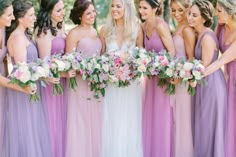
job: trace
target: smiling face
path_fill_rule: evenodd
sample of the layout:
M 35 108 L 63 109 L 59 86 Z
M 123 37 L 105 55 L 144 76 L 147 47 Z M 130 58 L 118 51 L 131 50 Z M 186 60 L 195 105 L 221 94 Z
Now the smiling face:
M 139 3 L 139 12 L 142 20 L 146 20 L 152 18 L 154 15 L 155 17 L 156 9 L 157 11 L 156 7 L 154 10 L 149 3 L 144 0 L 141 0 Z
M 173 18 L 175 18 L 178 23 L 180 23 L 186 20 L 187 18 L 187 10 L 184 6 L 177 2 L 172 2 L 171 5 L 171 14 Z
M 124 17 L 124 11 L 125 13 L 124 5 L 123 5 L 121 0 L 113 0 L 111 6 L 111 14 L 113 19 L 116 20 L 120 19 Z
M 59 0 L 55 5 L 52 11 L 51 16 L 51 20 L 55 23 L 62 22 L 64 18 L 65 15 L 64 4 L 62 0 Z
M 87 25 L 93 25 L 95 21 L 96 16 L 96 12 L 94 6 L 95 5 L 90 4 L 89 6 L 84 12 L 81 18 L 81 24 L 84 25 L 82 24 Z
M 35 14 L 34 7 L 31 7 L 26 13 L 24 16 L 25 17 L 19 18 L 20 23 L 26 28 L 33 28 L 34 27 L 34 23 L 36 19 Z
M 15 19 L 13 13 L 13 9 L 12 5 L 8 7 L 4 10 L 4 11 L 2 15 L 0 17 L 0 26 L 4 26 L 9 27 L 11 25 L 11 21 Z
M 188 16 L 188 22 L 191 27 L 195 28 L 199 26 L 202 26 L 205 21 L 205 20 L 201 15 L 199 8 L 198 9 L 197 5 L 193 5 L 190 9 Z

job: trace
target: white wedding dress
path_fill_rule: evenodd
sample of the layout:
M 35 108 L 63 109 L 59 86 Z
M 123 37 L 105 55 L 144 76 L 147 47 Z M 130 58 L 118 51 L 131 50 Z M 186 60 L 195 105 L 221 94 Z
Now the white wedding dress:
M 106 93 L 104 100 L 104 111 L 103 134 L 103 157 L 143 157 L 142 142 L 142 85 L 140 79 L 131 83 L 128 87 L 122 88 L 117 87 L 111 84 L 107 86 Z M 130 44 L 123 42 L 123 43 L 120 49 L 115 41 L 109 41 L 109 44 L 107 41 L 106 44 L 107 52 L 116 51 L 119 55 L 119 52 L 123 52 L 129 48 L 135 48 L 136 45 L 135 42 Z

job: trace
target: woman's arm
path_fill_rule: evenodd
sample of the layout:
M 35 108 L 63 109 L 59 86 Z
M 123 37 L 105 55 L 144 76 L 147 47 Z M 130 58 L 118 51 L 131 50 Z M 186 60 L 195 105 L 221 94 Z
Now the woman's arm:
M 210 35 L 206 34 L 207 35 L 204 35 L 201 42 L 202 56 L 202 61 L 204 66 L 207 67 L 209 66 L 212 60 L 214 54 L 215 48 L 216 50 L 216 45 L 215 41 Z
M 228 63 L 236 59 L 236 39 L 234 42 L 230 44 L 229 48 L 222 54 L 220 58 L 207 67 L 204 73 L 205 77 L 206 76 L 214 72 L 223 66 L 223 65 Z
M 187 57 L 188 61 L 189 60 L 193 59 L 194 55 L 194 53 L 196 42 L 196 38 L 194 30 L 190 27 L 187 27 L 183 29 L 183 36 L 185 48 L 186 53 Z
M 164 45 L 168 52 L 169 53 L 173 56 L 175 55 L 175 48 L 173 40 L 170 32 L 169 27 L 166 23 L 162 22 L 159 22 L 159 23 L 156 28 L 157 32 L 159 35 Z
M 66 51 L 65 49 L 66 53 L 69 53 L 73 51 L 73 48 L 74 50 L 77 46 L 78 40 L 78 35 L 79 33 L 75 30 L 77 29 L 72 29 L 69 33 L 66 38 Z
M 39 57 L 42 59 L 46 57 L 50 57 L 51 55 L 51 50 L 52 38 L 50 32 L 49 34 L 49 30 L 47 34 L 42 34 L 38 37 L 36 39 L 37 46 L 39 54 Z
M 106 48 L 105 39 L 105 27 L 103 26 L 100 31 L 100 39 L 102 43 L 102 47 L 101 54 L 105 53 Z
M 143 46 L 143 39 L 144 41 L 143 36 L 143 31 L 141 26 L 140 25 L 138 32 L 138 34 L 136 44 L 137 47 L 142 48 Z

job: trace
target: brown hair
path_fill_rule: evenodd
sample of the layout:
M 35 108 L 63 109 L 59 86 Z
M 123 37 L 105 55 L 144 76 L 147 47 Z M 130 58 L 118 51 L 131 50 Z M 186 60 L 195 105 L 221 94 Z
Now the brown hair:
M 72 20 L 74 24 L 81 24 L 81 18 L 84 13 L 86 10 L 87 8 L 88 10 L 89 5 L 93 5 L 93 3 L 87 0 L 76 0 L 74 3 L 74 5 L 72 9 L 71 10 L 70 15 L 70 19 Z
M 213 24 L 213 19 L 214 9 L 213 5 L 210 1 L 206 0 L 197 0 L 193 2 L 192 6 L 196 5 L 199 9 L 202 17 L 206 20 L 204 24 L 204 26 L 209 27 Z

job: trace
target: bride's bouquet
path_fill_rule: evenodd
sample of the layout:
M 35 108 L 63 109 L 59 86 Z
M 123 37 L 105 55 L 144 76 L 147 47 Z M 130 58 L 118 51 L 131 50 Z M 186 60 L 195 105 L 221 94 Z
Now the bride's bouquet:
M 122 52 L 117 53 L 115 52 L 109 52 L 108 54 L 111 61 L 109 73 L 109 82 L 114 84 L 118 87 L 125 87 L 131 84 L 129 83 L 135 79 L 134 68 L 130 61 L 131 57 L 130 53 L 128 51 L 124 51 Z

